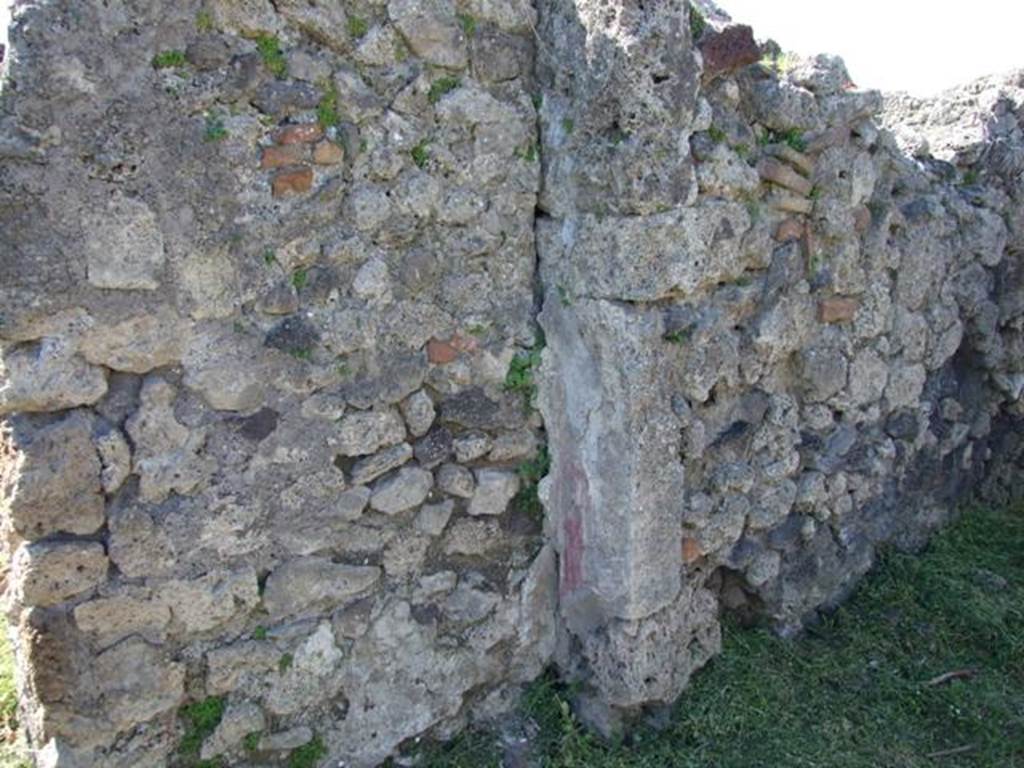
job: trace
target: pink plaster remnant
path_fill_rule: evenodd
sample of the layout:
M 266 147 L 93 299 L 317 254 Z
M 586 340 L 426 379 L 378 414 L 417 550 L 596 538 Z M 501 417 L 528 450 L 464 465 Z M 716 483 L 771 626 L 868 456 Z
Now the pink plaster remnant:
M 561 577 L 560 594 L 564 596 L 578 589 L 582 584 L 582 560 L 583 552 L 582 521 L 579 516 L 566 516 L 563 521 L 564 545 L 561 561 Z

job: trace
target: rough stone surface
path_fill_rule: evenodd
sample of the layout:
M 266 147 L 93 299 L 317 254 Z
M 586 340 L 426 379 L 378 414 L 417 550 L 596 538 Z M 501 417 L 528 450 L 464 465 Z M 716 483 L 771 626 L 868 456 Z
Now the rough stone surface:
M 321 739 L 327 764 L 372 768 L 421 738 L 446 738 L 471 721 L 513 707 L 518 688 L 552 666 L 573 685 L 579 717 L 608 732 L 673 699 L 718 648 L 720 615 L 734 611 L 789 633 L 846 595 L 882 546 L 919 548 L 972 492 L 997 500 L 1020 494 L 1024 376 L 1024 81 L 1019 73 L 985 79 L 927 100 L 858 91 L 841 60 L 825 55 L 771 65 L 772 47 L 702 0 L 706 30 L 694 41 L 688 3 L 395 0 L 385 3 L 230 0 L 153 3 L 15 3 L 0 96 L 0 511 L 24 725 L 43 764 L 121 768 L 176 764 L 182 705 L 222 695 L 227 709 L 199 756 L 227 766 L 287 764 L 291 750 Z M 153 57 L 182 50 L 187 65 L 155 68 Z
M 325 605 L 337 605 L 358 595 L 373 585 L 380 577 L 380 569 L 372 566 L 356 566 L 334 563 L 325 558 L 309 557 L 289 561 L 272 572 L 268 578 L 263 595 L 263 604 L 272 618 L 279 618 L 308 612 Z
M 413 467 L 399 470 L 396 474 L 377 483 L 374 487 L 370 502 L 373 509 L 391 515 L 416 507 L 424 501 L 433 486 L 433 475 L 428 471 Z
M 117 195 L 107 201 L 106 206 L 87 212 L 85 250 L 87 264 L 87 277 L 90 283 L 98 288 L 119 289 L 155 290 L 159 285 L 165 258 L 165 246 L 162 232 L 151 209 L 142 201 Z
M 8 450 L 19 454 L 19 460 L 0 464 L 0 507 L 18 535 L 34 541 L 54 533 L 91 534 L 104 525 L 105 515 L 100 459 L 91 438 L 92 424 L 89 418 L 80 412 L 72 412 L 69 416 L 51 425 L 35 431 L 23 423 L 13 421 Z
M 400 416 L 394 409 L 384 411 L 360 412 L 348 414 L 341 422 L 337 442 L 339 453 L 348 456 L 360 456 L 374 453 L 379 449 L 402 441 L 405 437 L 405 428 Z
M 707 80 L 758 62 L 762 57 L 761 51 L 754 38 L 753 29 L 745 25 L 729 25 L 719 31 L 711 30 L 700 39 L 700 49 L 704 63 L 703 75 Z
M 490 515 L 499 515 L 504 513 L 509 503 L 518 491 L 520 485 L 518 476 L 511 472 L 497 470 L 486 469 L 476 471 L 476 487 L 468 506 L 468 513 L 473 516 Z
M 102 545 L 98 543 L 76 542 L 38 542 L 22 545 L 17 551 L 13 559 L 12 566 L 16 586 L 15 599 L 26 606 L 49 606 L 58 604 L 95 588 L 105 579 L 109 563 Z
M 15 412 L 55 411 L 95 403 L 107 392 L 107 380 L 102 369 L 88 364 L 59 339 L 49 339 L 36 344 L 21 345 L 4 350 L 0 363 L 0 415 Z

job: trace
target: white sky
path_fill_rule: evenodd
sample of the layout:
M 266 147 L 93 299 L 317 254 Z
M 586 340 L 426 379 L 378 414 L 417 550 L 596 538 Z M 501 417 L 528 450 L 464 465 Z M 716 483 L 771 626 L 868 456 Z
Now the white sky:
M 817 0 L 715 0 L 736 22 L 751 24 L 758 39 L 772 38 L 784 49 L 803 54 L 830 53 L 842 56 L 855 83 L 860 87 L 887 90 L 905 90 L 923 96 L 986 75 L 1024 67 L 1024 0 Z

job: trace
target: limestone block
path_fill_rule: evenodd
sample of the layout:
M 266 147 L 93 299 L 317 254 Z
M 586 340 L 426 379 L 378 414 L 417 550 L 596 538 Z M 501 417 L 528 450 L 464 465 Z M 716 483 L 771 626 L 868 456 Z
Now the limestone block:
M 405 467 L 392 476 L 379 481 L 374 487 L 370 502 L 372 509 L 391 515 L 416 507 L 426 499 L 433 486 L 433 476 L 429 471 L 416 467 Z
M 101 647 L 106 647 L 132 635 L 140 635 L 153 641 L 160 641 L 171 618 L 171 611 L 165 603 L 153 599 L 152 595 L 147 591 L 136 594 L 128 593 L 99 598 L 77 605 L 74 610 L 75 623 L 81 631 L 94 636 Z
M 349 413 L 341 420 L 337 444 L 338 452 L 346 456 L 361 456 L 371 454 L 383 447 L 387 447 L 401 442 L 406 436 L 405 426 L 398 412 L 392 408 L 383 410 L 363 411 Z
M 315 631 L 296 649 L 291 662 L 272 683 L 265 700 L 266 707 L 271 714 L 279 716 L 293 714 L 311 705 L 331 699 L 342 687 L 340 663 L 344 657 L 342 651 L 335 645 L 333 632 L 328 622 L 321 622 Z
M 117 730 L 122 731 L 146 722 L 163 713 L 178 707 L 184 698 L 185 668 L 183 664 L 170 661 L 163 651 L 138 638 L 130 638 L 97 656 L 94 663 L 94 676 L 104 703 L 103 712 L 112 722 Z
M 191 492 L 205 479 L 208 469 L 200 454 L 206 439 L 205 430 L 191 430 L 176 420 L 173 407 L 177 394 L 173 386 L 159 377 L 150 377 L 144 384 L 140 395 L 141 406 L 126 423 L 126 429 L 136 448 L 133 458 L 133 471 L 140 476 L 139 497 L 145 501 L 161 501 L 171 493 L 186 494 Z
M 359 485 L 366 484 L 391 471 L 401 466 L 413 458 L 413 448 L 407 443 L 401 443 L 361 460 L 354 465 L 351 476 L 352 483 Z
M 260 599 L 256 572 L 251 566 L 232 572 L 214 572 L 194 580 L 173 580 L 160 586 L 158 600 L 169 609 L 175 627 L 184 634 L 191 635 L 211 631 L 239 616 L 243 616 L 257 605 Z
M 432 425 L 436 416 L 434 404 L 429 395 L 424 390 L 419 390 L 401 402 L 401 410 L 411 434 L 415 437 L 421 437 L 427 433 Z
M 176 313 L 163 308 L 157 311 L 133 317 L 111 325 L 94 326 L 82 339 L 80 349 L 82 356 L 90 363 L 117 370 L 140 374 L 145 373 L 155 368 L 173 364 L 180 360 L 186 346 L 191 327 L 189 323 L 178 317 Z
M 445 493 L 461 498 L 472 499 L 476 486 L 476 482 L 471 471 L 457 464 L 444 464 L 439 469 L 437 475 L 438 488 Z
M 51 337 L 35 343 L 0 349 L 0 415 L 18 411 L 32 412 L 61 410 L 81 405 L 93 404 L 102 398 L 107 390 L 107 380 L 103 369 L 90 365 L 77 355 L 66 340 Z
M 15 599 L 23 605 L 44 606 L 56 605 L 93 589 L 106 579 L 109 562 L 102 544 L 95 542 L 39 542 L 22 544 L 15 553 L 12 564 Z
M 484 469 L 476 471 L 476 488 L 468 508 L 468 512 L 471 516 L 498 515 L 503 514 L 509 503 L 519 490 L 519 477 L 513 472 L 490 469 Z
M 465 36 L 456 16 L 454 5 L 448 0 L 391 0 L 388 4 L 388 15 L 414 54 L 431 64 L 452 69 L 462 69 L 467 66 L 468 56 Z
M 166 256 L 163 235 L 153 211 L 141 200 L 116 195 L 108 200 L 105 207 L 88 213 L 84 219 L 84 245 L 89 283 L 99 288 L 129 290 L 154 290 L 159 287 Z
M 290 560 L 276 568 L 268 577 L 263 596 L 263 604 L 270 616 L 276 619 L 310 612 L 330 606 L 340 605 L 367 590 L 377 582 L 381 575 L 381 569 L 373 566 L 357 566 L 335 563 L 324 557 L 305 557 Z
M 54 533 L 91 534 L 104 525 L 105 515 L 100 460 L 91 439 L 92 422 L 84 413 L 74 412 L 64 419 L 37 431 L 32 431 L 26 426 L 14 429 L 12 448 L 16 451 L 11 462 L 0 464 L 0 508 L 5 509 L 16 531 L 27 539 L 38 539 Z

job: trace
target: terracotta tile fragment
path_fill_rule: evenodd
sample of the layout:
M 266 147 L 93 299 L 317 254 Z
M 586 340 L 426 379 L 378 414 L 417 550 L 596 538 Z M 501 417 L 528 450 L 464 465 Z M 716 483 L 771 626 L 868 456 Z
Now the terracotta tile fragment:
M 317 124 L 299 124 L 286 126 L 278 130 L 274 135 L 274 141 L 280 145 L 286 145 L 306 143 L 311 143 L 319 140 L 323 135 L 323 131 Z
M 309 167 L 298 167 L 279 171 L 272 180 L 272 192 L 274 197 L 289 197 L 307 192 L 311 189 L 313 180 L 313 170 Z

